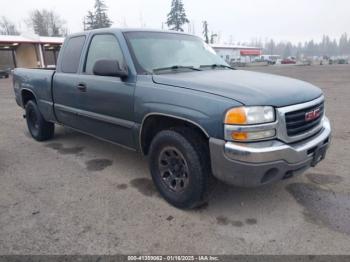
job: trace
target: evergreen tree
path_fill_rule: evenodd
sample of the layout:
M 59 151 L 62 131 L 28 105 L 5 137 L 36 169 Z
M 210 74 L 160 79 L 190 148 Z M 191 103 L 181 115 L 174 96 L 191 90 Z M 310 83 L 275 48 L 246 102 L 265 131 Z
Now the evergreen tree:
M 88 11 L 87 15 L 84 19 L 84 30 L 88 30 L 111 27 L 112 23 L 107 14 L 108 9 L 106 5 L 103 0 L 95 0 L 94 11 Z
M 105 3 L 104 4 L 104 0 L 96 0 L 95 3 L 95 28 L 107 28 L 111 26 L 112 25 L 112 21 L 108 18 L 107 11 L 108 9 Z
M 203 21 L 203 35 L 206 43 L 209 44 L 209 34 L 208 23 L 207 21 Z
M 171 9 L 167 17 L 167 23 L 168 27 L 171 27 L 171 30 L 179 31 L 183 32 L 184 31 L 182 27 L 184 24 L 189 23 L 189 20 L 187 18 L 182 0 L 172 0 Z
M 84 18 L 84 30 L 89 30 L 94 29 L 95 25 L 95 17 L 92 11 L 88 11 L 88 15 Z

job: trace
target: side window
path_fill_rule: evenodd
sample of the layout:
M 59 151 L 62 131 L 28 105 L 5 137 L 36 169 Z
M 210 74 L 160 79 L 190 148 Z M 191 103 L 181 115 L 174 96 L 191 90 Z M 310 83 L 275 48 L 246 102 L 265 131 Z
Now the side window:
M 81 55 L 83 46 L 85 41 L 85 36 L 77 36 L 79 37 L 74 37 L 68 40 L 67 46 L 64 48 L 62 60 L 62 72 L 67 73 L 77 73 L 79 65 Z
M 93 74 L 93 67 L 96 61 L 102 59 L 118 60 L 121 68 L 125 68 L 125 65 L 123 56 L 122 51 L 116 38 L 112 35 L 96 35 L 92 38 L 87 56 L 85 67 L 85 74 Z

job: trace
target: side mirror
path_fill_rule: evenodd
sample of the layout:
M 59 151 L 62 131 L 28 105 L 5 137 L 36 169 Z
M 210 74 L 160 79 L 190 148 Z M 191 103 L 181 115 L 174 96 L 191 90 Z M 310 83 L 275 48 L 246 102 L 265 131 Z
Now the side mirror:
M 121 69 L 118 61 L 116 60 L 101 59 L 96 61 L 93 67 L 93 71 L 94 75 L 107 76 L 113 76 L 117 77 L 124 78 L 128 76 L 128 74 L 125 70 Z

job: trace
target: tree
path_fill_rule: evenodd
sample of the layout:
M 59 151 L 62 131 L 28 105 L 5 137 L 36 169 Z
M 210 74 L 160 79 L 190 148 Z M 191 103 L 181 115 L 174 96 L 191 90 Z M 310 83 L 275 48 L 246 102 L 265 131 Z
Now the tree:
M 292 56 L 292 45 L 289 41 L 285 46 L 283 54 L 283 57 L 287 58 L 288 57 Z
M 108 9 L 103 0 L 96 0 L 95 3 L 95 23 L 97 28 L 106 28 L 111 26 L 112 25 L 112 21 L 108 18 L 107 11 Z
M 112 22 L 109 18 L 107 13 L 108 9 L 106 5 L 103 0 L 95 0 L 94 10 L 92 11 L 88 11 L 87 15 L 84 19 L 84 30 L 89 30 L 101 28 L 106 28 L 111 27 L 112 23 Z
M 275 51 L 275 47 L 276 47 L 275 43 L 273 39 L 272 39 L 267 43 L 265 45 L 265 50 L 267 54 L 269 54 L 274 55 Z
M 41 36 L 47 36 L 49 35 L 48 28 L 48 22 L 46 19 L 47 11 L 45 10 L 39 11 L 41 10 L 34 10 L 31 14 L 28 23 L 28 25 L 32 27 L 35 33 Z
M 289 42 L 280 42 L 273 44 L 273 40 L 266 40 L 264 47 L 264 53 L 273 53 L 284 57 L 289 56 L 296 56 L 297 58 L 318 56 L 321 57 L 344 56 L 350 56 L 350 39 L 347 34 L 348 33 L 343 33 L 339 39 L 332 39 L 325 34 L 320 42 L 316 42 L 313 40 L 307 41 L 303 43 L 293 44 Z M 271 46 L 274 46 L 274 52 L 271 52 Z
M 61 20 L 59 16 L 52 11 L 51 10 L 48 14 L 47 18 L 49 26 L 49 35 L 52 36 L 63 36 L 67 34 L 67 30 L 64 28 L 63 27 L 64 21 Z
M 36 9 L 30 15 L 29 19 L 26 23 L 31 27 L 32 27 L 35 33 L 41 36 L 62 36 L 66 35 L 67 31 L 64 27 L 65 21 L 60 18 L 60 16 L 53 11 L 51 9 L 51 11 L 44 9 L 40 10 Z
M 341 35 L 339 42 L 339 53 L 342 54 L 347 54 L 348 50 L 348 38 L 347 33 L 345 33 Z
M 95 25 L 95 17 L 92 11 L 88 11 L 88 15 L 84 18 L 84 31 L 94 29 Z
M 218 37 L 218 34 L 212 32 L 210 38 L 210 44 L 214 44 L 215 42 L 215 38 Z
M 0 19 L 0 35 L 19 35 L 19 33 L 15 25 L 4 16 L 3 15 Z
M 182 0 L 172 0 L 171 9 L 171 10 L 167 16 L 167 23 L 168 27 L 171 27 L 171 30 L 179 31 L 183 32 L 184 31 L 182 27 L 184 24 L 189 23 L 189 20 L 187 18 Z
M 209 34 L 208 23 L 207 21 L 203 21 L 203 35 L 205 39 L 205 41 L 208 45 L 209 43 Z

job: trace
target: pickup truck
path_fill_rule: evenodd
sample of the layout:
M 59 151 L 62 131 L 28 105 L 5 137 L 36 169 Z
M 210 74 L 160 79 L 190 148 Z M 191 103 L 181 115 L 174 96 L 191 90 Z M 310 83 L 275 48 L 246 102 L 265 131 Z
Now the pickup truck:
M 167 201 L 176 207 L 187 209 L 200 206 L 207 201 L 218 179 L 234 186 L 255 187 L 290 178 L 314 166 L 324 158 L 330 142 L 331 132 L 330 122 L 325 115 L 323 92 L 317 87 L 302 81 L 284 77 L 233 69 L 228 65 L 199 37 L 177 32 L 128 29 L 99 29 L 67 36 L 60 52 L 56 69 L 14 69 L 13 83 L 17 104 L 25 110 L 25 117 L 31 136 L 39 142 L 54 138 L 55 124 L 62 125 L 141 153 L 148 158 L 150 172 L 156 188 Z

